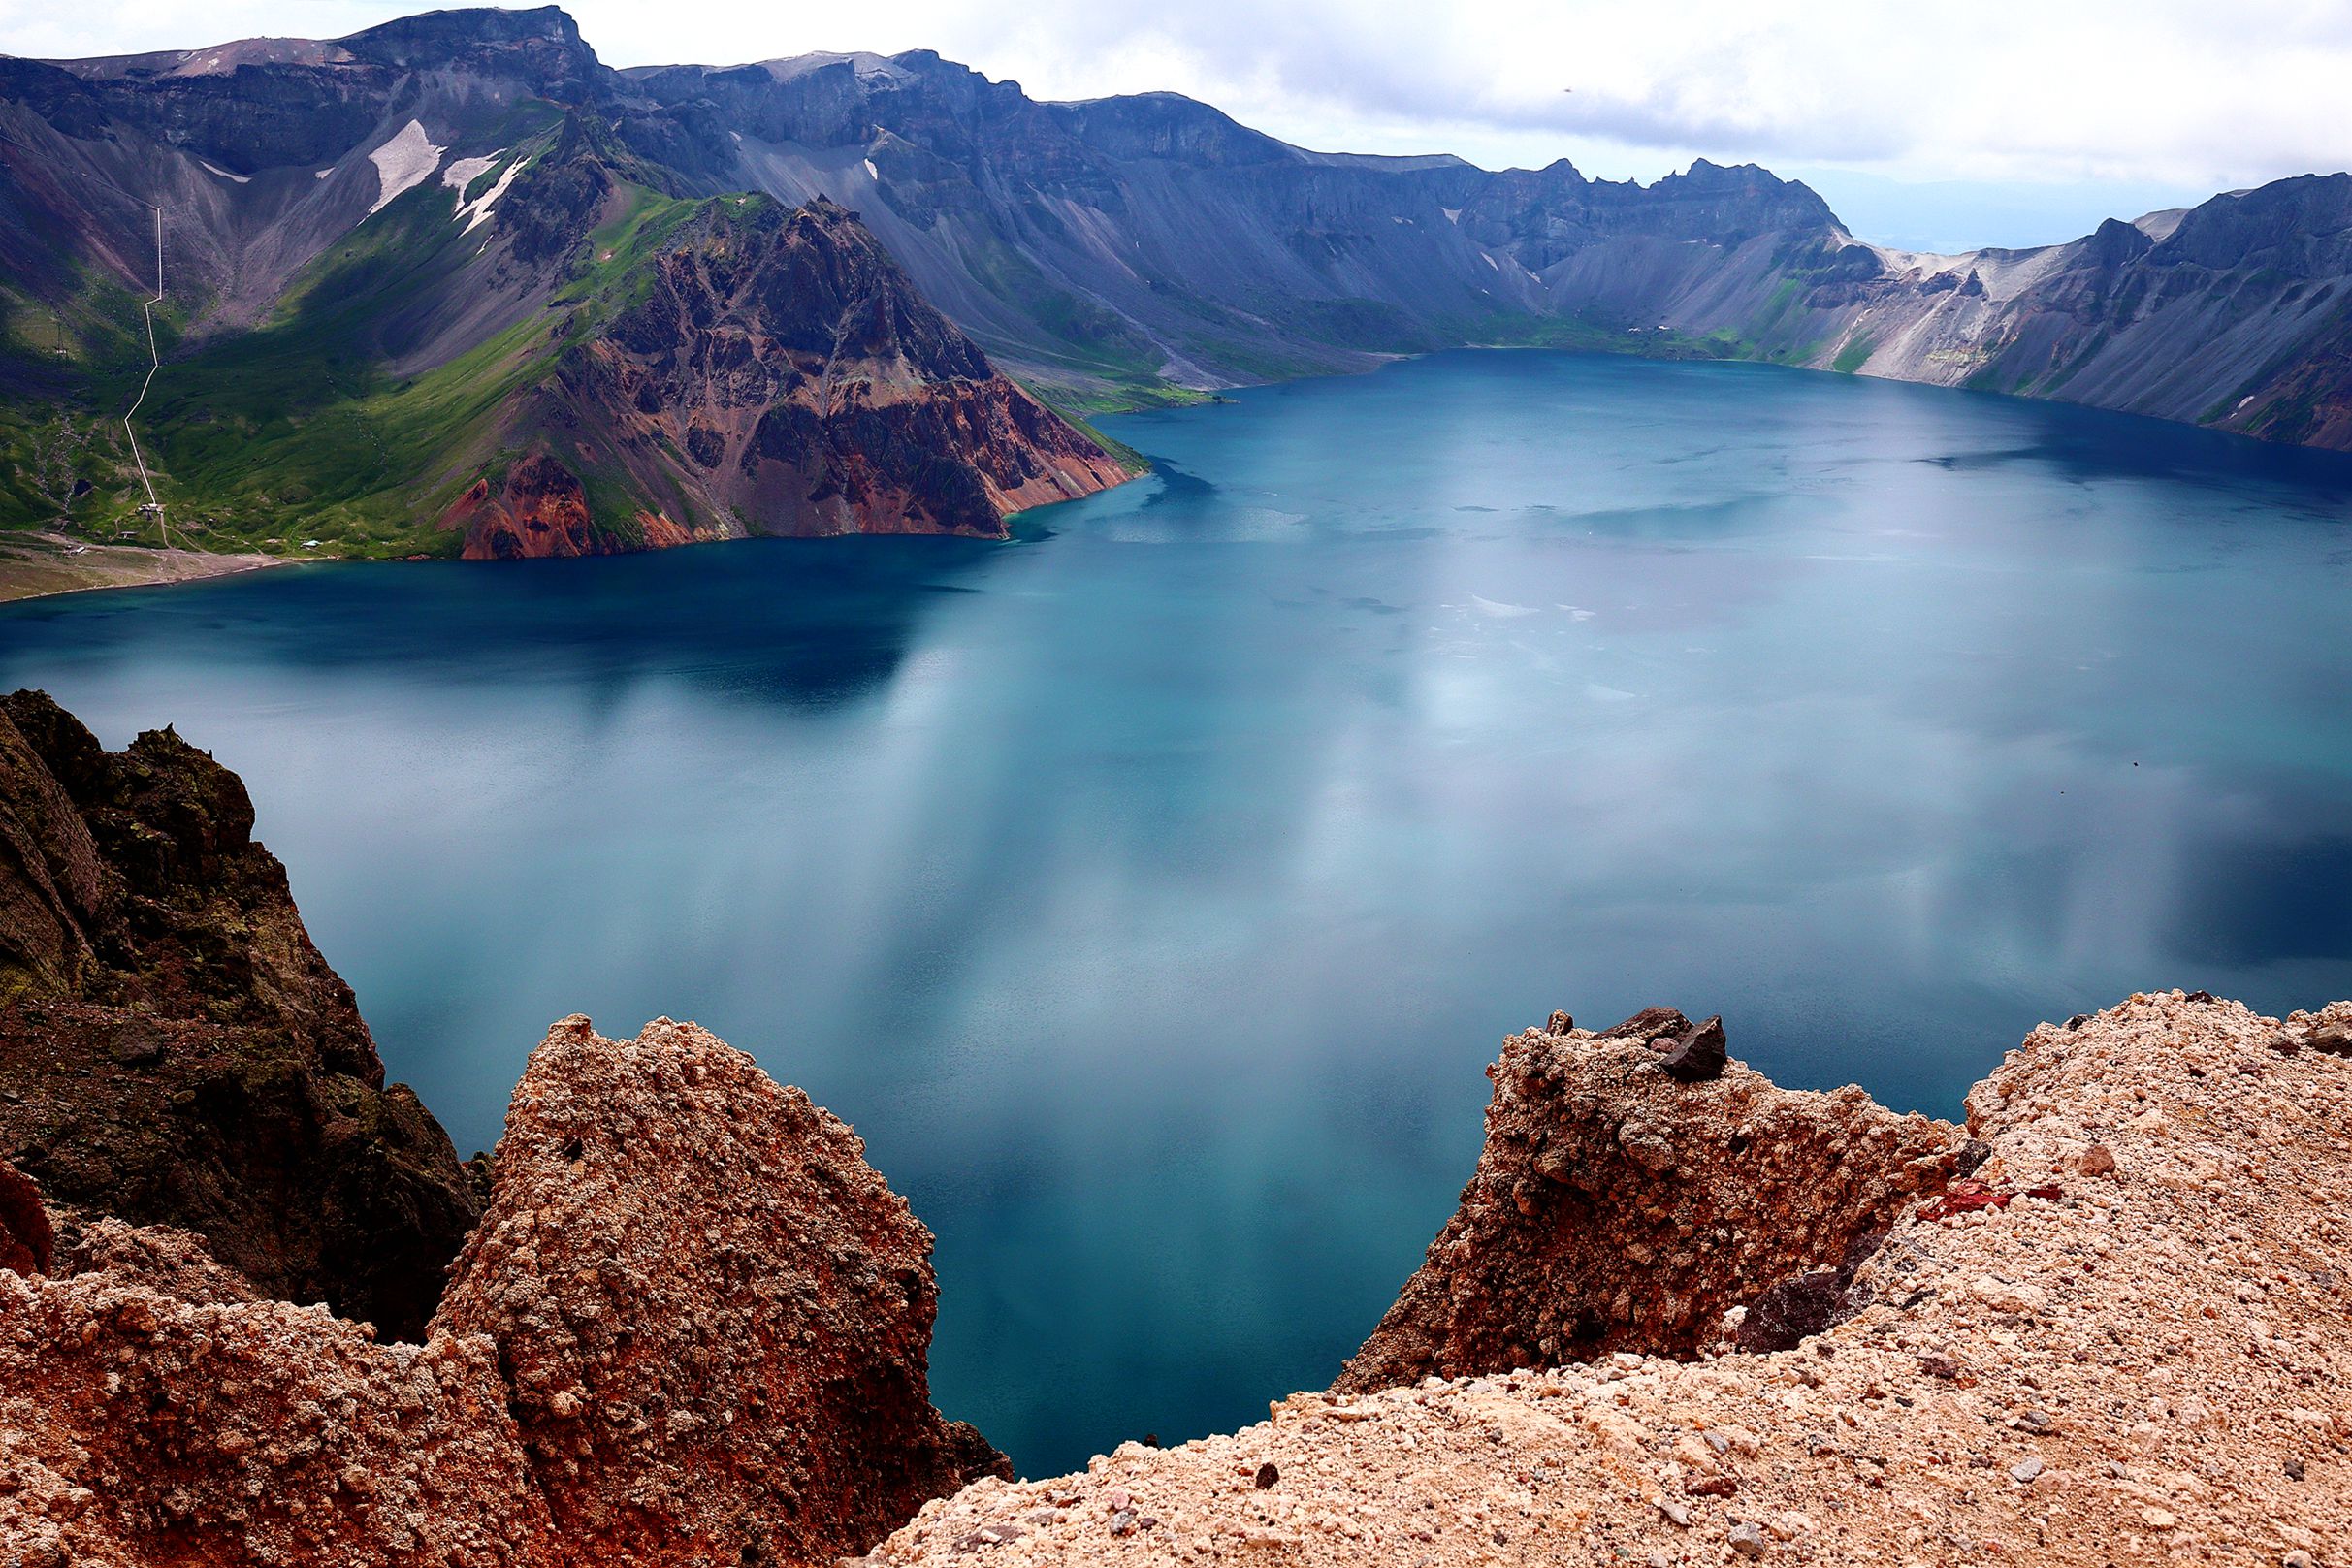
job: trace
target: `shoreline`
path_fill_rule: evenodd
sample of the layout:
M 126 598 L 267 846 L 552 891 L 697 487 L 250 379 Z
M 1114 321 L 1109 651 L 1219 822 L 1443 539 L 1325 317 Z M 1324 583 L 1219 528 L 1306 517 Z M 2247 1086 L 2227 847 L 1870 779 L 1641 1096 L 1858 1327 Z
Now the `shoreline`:
M 221 553 L 127 545 L 94 544 L 52 532 L 31 531 L 0 537 L 0 604 L 107 590 L 200 581 L 298 563 L 285 558 L 256 553 Z M 81 554 L 68 554 L 79 545 Z

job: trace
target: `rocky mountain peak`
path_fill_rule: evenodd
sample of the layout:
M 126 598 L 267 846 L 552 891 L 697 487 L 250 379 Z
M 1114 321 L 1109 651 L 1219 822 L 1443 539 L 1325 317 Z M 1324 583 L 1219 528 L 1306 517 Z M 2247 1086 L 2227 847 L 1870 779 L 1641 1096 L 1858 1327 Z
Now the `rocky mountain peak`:
M 1356 1393 L 1416 1381 L 1550 1366 L 1626 1349 L 1689 1357 L 1715 1339 L 1727 1309 L 1761 1302 L 1784 1315 L 1809 1287 L 1834 1300 L 1853 1266 L 1917 1198 L 1943 1189 L 1963 1161 L 1961 1130 L 1921 1116 L 1895 1116 L 1853 1089 L 1826 1095 L 1785 1090 L 1726 1057 L 1720 1019 L 1698 1025 L 1661 1007 L 1596 1033 L 1575 1028 L 1566 1014 L 1508 1040 L 1495 1068 L 1485 1153 L 1457 1211 L 1393 1307 L 1334 1387 Z
M 405 69 L 431 68 L 492 58 L 530 60 L 555 82 L 571 82 L 584 86 L 600 84 L 600 64 L 570 15 L 555 5 L 524 10 L 474 8 L 436 11 L 392 20 L 335 41 L 355 59 Z
M 723 1564 L 828 1561 L 870 1545 L 925 1500 L 1011 1467 L 971 1426 L 944 1421 L 929 1404 L 925 1360 L 936 1304 L 928 1232 L 864 1159 L 864 1145 L 848 1126 L 698 1026 L 655 1019 L 632 1040 L 608 1040 L 578 1016 L 558 1022 L 532 1055 L 514 1096 L 485 1219 L 459 1259 L 435 1327 L 457 1335 L 488 1334 L 514 1385 L 512 1410 L 559 1529 L 582 1559 Z

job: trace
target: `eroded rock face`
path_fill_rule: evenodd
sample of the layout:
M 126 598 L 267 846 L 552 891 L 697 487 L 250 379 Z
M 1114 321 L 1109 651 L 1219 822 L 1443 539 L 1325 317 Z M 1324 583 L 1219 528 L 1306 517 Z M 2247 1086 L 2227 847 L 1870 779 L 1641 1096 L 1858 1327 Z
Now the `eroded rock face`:
M 869 1547 L 929 1500 L 1010 1467 L 970 1426 L 943 1420 L 928 1402 L 925 1359 L 935 1304 L 929 1235 L 862 1158 L 862 1144 L 845 1125 L 697 1027 L 657 1020 L 633 1041 L 603 1040 L 579 1017 L 560 1023 L 533 1056 L 511 1108 L 489 1210 L 422 1345 L 379 1345 L 369 1327 L 263 1297 L 186 1231 L 95 1220 L 51 1255 L 38 1193 L 0 1165 L 0 1545 L 25 1563 L 374 1565 L 825 1564 Z
M 657 1019 L 632 1041 L 605 1040 L 579 1016 L 561 1021 L 533 1054 L 511 1104 L 487 1214 L 458 1262 L 435 1329 L 491 1336 L 512 1382 L 515 1417 L 558 1528 L 581 1562 L 811 1563 L 864 1550 L 929 1499 L 1010 1467 L 970 1426 L 943 1420 L 929 1404 L 925 1360 L 935 1307 L 929 1234 L 863 1159 L 863 1144 L 847 1126 L 700 1028 Z
M 1506 1040 L 1494 1079 L 1485 1148 L 1460 1207 L 1377 1329 L 1334 1387 L 1359 1392 L 1414 1381 L 1561 1364 L 1621 1350 L 1688 1357 L 1716 1338 L 1729 1310 L 1763 1300 L 1773 1321 L 1810 1321 L 1829 1295 L 1842 1305 L 1856 1255 L 1920 1194 L 1938 1189 L 1952 1175 L 1964 1139 L 1958 1129 L 1920 1116 L 1895 1116 L 1852 1086 L 1830 1094 L 1786 1091 L 1741 1064 L 1724 1062 L 1721 1019 L 1694 1025 L 1671 1008 L 1652 1008 L 1601 1034 L 1573 1029 L 1566 1015 Z M 1834 1277 L 1776 1291 L 1797 1277 L 1826 1270 Z
M 360 1327 L 317 1309 L 255 1299 L 186 1232 L 142 1231 L 109 1222 L 92 1230 L 54 1278 L 0 1270 L 0 1561 L 43 1568 L 140 1568 L 151 1564 L 464 1565 L 557 1568 L 564 1560 L 506 1407 L 493 1348 L 484 1340 L 436 1335 L 423 1345 L 379 1345 Z
M 419 1331 L 477 1207 L 443 1132 L 405 1086 L 389 1085 L 350 991 L 309 942 L 279 864 L 253 837 L 253 806 L 237 776 L 166 729 L 113 753 L 45 694 L 23 690 L 0 700 L 0 1153 L 38 1184 L 68 1231 L 100 1216 L 187 1228 L 264 1293 L 305 1302 L 323 1300 L 396 1336 Z
M 1004 538 L 1011 512 L 1090 494 L 1132 477 L 1118 461 L 996 370 L 979 347 L 922 297 L 854 212 L 820 198 L 793 209 L 763 200 L 720 198 L 687 220 L 649 262 L 643 295 L 570 350 L 518 411 L 509 444 L 532 446 L 496 480 L 486 473 L 443 516 L 469 560 L 606 554 L 733 536 L 942 532 Z M 638 494 L 686 496 L 679 520 L 641 508 L 626 518 L 591 506 L 597 474 Z M 596 172 L 604 154 L 584 145 L 571 165 Z M 513 211 L 527 211 L 529 189 L 519 186 Z M 563 168 L 552 155 L 534 173 Z

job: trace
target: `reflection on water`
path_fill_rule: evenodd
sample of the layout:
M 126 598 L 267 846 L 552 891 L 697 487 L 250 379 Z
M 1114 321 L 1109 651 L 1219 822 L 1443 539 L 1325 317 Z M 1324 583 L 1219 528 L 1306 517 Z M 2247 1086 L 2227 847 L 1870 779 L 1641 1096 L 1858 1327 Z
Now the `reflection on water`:
M 469 1149 L 492 1140 L 523 1055 L 553 1017 L 582 1009 L 615 1032 L 659 1013 L 696 1017 L 849 1118 L 940 1238 L 939 1397 L 1040 1472 L 1148 1430 L 1171 1439 L 1249 1421 L 1267 1397 L 1327 1381 L 1409 1272 L 1470 1168 L 1496 1040 L 1560 1007 L 1605 1020 L 1656 1001 L 1727 1016 L 1735 1052 L 1791 1083 L 1861 1082 L 1893 1104 L 1941 1111 L 2032 1024 L 2158 985 L 2207 986 L 2276 1010 L 2352 992 L 2352 733 L 2344 724 L 2352 464 L 2070 409 L 1756 368 L 1465 353 L 1113 424 L 1162 464 L 1153 479 L 1024 520 L 1022 542 L 766 543 L 502 569 L 322 568 L 0 612 L 0 683 L 45 685 L 114 742 L 167 720 L 244 774 L 320 944 L 355 985 L 386 1053 Z

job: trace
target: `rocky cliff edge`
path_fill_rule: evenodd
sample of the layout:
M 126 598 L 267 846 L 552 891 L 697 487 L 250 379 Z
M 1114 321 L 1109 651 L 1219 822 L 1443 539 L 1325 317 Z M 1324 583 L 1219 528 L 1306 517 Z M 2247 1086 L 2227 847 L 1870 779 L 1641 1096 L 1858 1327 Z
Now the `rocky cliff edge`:
M 254 808 L 238 776 L 166 728 L 113 752 L 43 692 L 26 690 L 0 698 L 0 1154 L 37 1183 L 66 1231 L 100 1217 L 186 1228 L 264 1293 L 306 1303 L 321 1300 L 398 1338 L 418 1333 L 480 1205 L 441 1128 L 405 1085 L 390 1084 L 350 990 L 313 946 L 292 899 L 283 866 L 253 837 Z
M 11 1568 L 137 1568 L 152 1564 L 414 1564 L 444 1568 L 827 1564 L 869 1546 L 926 1498 L 1010 1468 L 970 1427 L 943 1421 L 929 1405 L 924 1365 L 935 1296 L 927 1232 L 872 1169 L 849 1128 L 702 1030 L 659 1019 L 632 1041 L 608 1040 L 571 1017 L 532 1054 L 497 1156 L 490 1204 L 422 1344 L 379 1344 L 371 1327 L 261 1296 L 186 1232 L 100 1220 L 59 1250 L 19 1174 L 0 1164 L 0 1555 Z
M 868 1557 L 871 1565 L 1198 1562 L 1466 1564 L 1577 1562 L 2047 1563 L 2209 1561 L 2312 1568 L 2352 1554 L 2352 1357 L 2345 1349 L 2347 1200 L 2352 1192 L 2352 1003 L 2277 1021 L 2199 993 L 2166 992 L 2036 1031 L 1968 1099 L 1969 1146 L 1947 1173 L 1935 1132 L 1834 1097 L 1776 1098 L 1735 1068 L 1693 1088 L 1629 1052 L 1647 1045 L 1540 1029 L 1505 1047 L 1488 1153 L 1446 1237 L 1466 1244 L 1439 1272 L 1474 1321 L 1537 1325 L 1547 1305 L 1517 1298 L 1529 1254 L 1518 1223 L 1481 1215 L 1547 1105 L 1556 1137 L 1627 1181 L 1638 1224 L 1669 1169 L 1704 1193 L 1739 1168 L 1733 1108 L 1749 1104 L 1796 1143 L 1811 1107 L 1824 1147 L 1750 1170 L 1800 1231 L 1833 1245 L 1843 1228 L 1803 1211 L 1890 1191 L 1888 1155 L 1917 1142 L 1930 1170 L 1865 1256 L 1815 1269 L 1823 1305 L 1790 1348 L 1748 1354 L 1735 1349 L 1766 1292 L 1788 1281 L 1754 1273 L 1748 1292 L 1693 1292 L 1724 1316 L 1687 1360 L 1677 1316 L 1610 1318 L 1620 1348 L 1590 1363 L 1432 1376 L 1375 1392 L 1294 1393 L 1254 1427 L 1162 1452 L 1128 1444 L 1078 1474 L 1017 1485 L 986 1480 L 923 1511 Z M 1621 1165 L 1601 1148 L 1608 1128 L 1655 1131 L 1672 1159 Z M 1625 1216 L 1603 1194 L 1591 1207 L 1558 1210 L 1601 1243 L 1624 1235 Z M 1858 1128 L 1864 1174 L 1816 1184 Z M 1566 1085 L 1520 1089 L 1523 1067 L 1556 1070 Z M 1695 1256 L 1741 1245 L 1699 1228 Z M 1417 1337 L 1407 1366 L 1452 1340 Z M 1360 1358 L 1342 1387 L 1381 1382 Z
M 1010 1466 L 970 1425 L 943 1421 L 928 1400 L 926 1356 L 936 1306 L 930 1234 L 864 1159 L 864 1144 L 845 1124 L 698 1026 L 656 1019 L 631 1042 L 603 1039 L 577 1016 L 559 1022 L 532 1055 L 511 1104 L 486 1216 L 459 1258 L 435 1328 L 492 1339 L 512 1385 L 512 1411 L 565 1548 L 577 1561 L 737 1564 L 828 1560 L 870 1545 L 925 1500 Z

